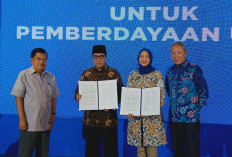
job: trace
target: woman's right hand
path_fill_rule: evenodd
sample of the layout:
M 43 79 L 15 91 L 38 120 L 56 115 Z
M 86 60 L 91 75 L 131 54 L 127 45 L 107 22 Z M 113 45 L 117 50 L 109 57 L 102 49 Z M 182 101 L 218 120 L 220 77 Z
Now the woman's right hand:
M 127 117 L 130 118 L 134 118 L 134 115 L 132 114 L 128 114 Z

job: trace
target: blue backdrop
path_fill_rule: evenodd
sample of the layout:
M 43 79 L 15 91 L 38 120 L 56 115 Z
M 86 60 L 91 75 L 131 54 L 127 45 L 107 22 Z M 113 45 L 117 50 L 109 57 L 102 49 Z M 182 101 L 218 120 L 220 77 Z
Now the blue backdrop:
M 1 99 L 0 108 L 0 114 L 17 114 L 17 111 L 14 98 L 10 93 L 19 72 L 31 66 L 30 59 L 31 50 L 37 47 L 41 47 L 47 50 L 48 54 L 48 59 L 47 70 L 51 72 L 55 75 L 61 94 L 58 98 L 57 103 L 57 115 L 63 117 L 82 117 L 83 113 L 78 111 L 78 105 L 74 100 L 74 92 L 81 75 L 83 71 L 93 65 L 91 56 L 92 46 L 95 44 L 105 44 L 108 52 L 107 64 L 113 67 L 119 71 L 125 86 L 130 72 L 138 67 L 137 56 L 140 49 L 147 48 L 151 50 L 154 57 L 152 65 L 162 72 L 164 79 L 167 70 L 172 64 L 170 53 L 170 45 L 175 41 L 182 41 L 186 44 L 188 52 L 188 60 L 198 65 L 202 68 L 209 87 L 210 96 L 208 100 L 208 105 L 201 110 L 201 123 L 226 124 L 232 124 L 232 107 L 231 102 L 232 90 L 232 50 L 232 1 L 224 0 L 217 1 L 207 0 L 202 1 L 194 0 L 148 0 L 138 1 L 132 0 L 128 1 L 122 0 L 87 0 L 83 1 L 71 0 L 38 0 L 34 1 L 22 0 L 17 1 L 13 0 L 1 0 L 1 37 L 0 70 L 0 95 Z M 164 120 L 168 120 L 168 114 L 169 102 L 167 97 L 163 109 Z

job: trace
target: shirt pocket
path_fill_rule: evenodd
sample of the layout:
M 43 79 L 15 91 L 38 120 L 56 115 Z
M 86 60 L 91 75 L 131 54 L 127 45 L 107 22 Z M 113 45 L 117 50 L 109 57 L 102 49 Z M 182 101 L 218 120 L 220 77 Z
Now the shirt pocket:
M 51 84 L 47 84 L 49 85 L 46 85 L 46 93 L 48 97 L 51 97 L 52 95 L 52 88 Z

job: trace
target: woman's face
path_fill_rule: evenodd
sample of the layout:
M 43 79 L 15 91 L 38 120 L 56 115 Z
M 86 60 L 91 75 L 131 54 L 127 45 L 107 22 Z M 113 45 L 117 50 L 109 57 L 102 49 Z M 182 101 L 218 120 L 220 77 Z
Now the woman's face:
M 139 60 L 139 64 L 142 66 L 147 66 L 150 62 L 150 58 L 149 53 L 145 50 L 144 50 L 140 53 Z

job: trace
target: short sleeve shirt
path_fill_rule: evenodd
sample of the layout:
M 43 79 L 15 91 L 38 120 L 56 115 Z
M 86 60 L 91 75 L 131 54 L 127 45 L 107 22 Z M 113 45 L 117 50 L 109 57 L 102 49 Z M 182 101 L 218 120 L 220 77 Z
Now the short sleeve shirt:
M 52 98 L 56 98 L 60 94 L 58 88 L 57 84 L 56 84 L 54 75 L 49 72 L 45 71 L 44 71 L 40 76 L 32 66 L 31 68 L 24 70 L 19 74 L 17 79 L 12 90 L 11 95 L 24 98 L 24 109 L 28 124 L 28 131 L 44 131 L 49 130 L 50 126 L 49 125 L 49 121 L 51 117 L 52 113 Z

